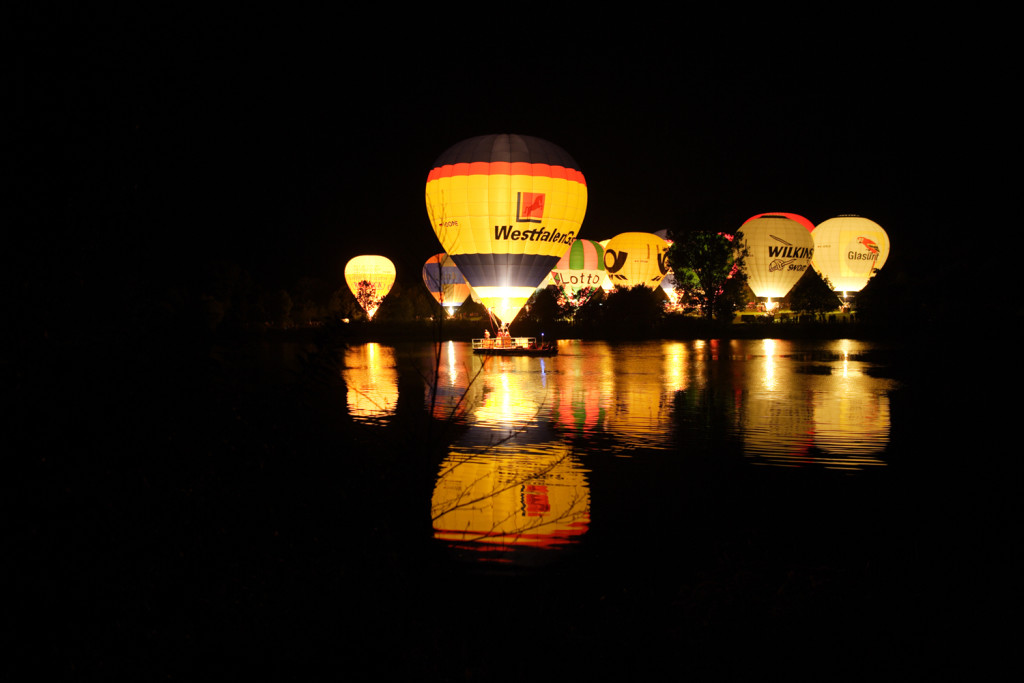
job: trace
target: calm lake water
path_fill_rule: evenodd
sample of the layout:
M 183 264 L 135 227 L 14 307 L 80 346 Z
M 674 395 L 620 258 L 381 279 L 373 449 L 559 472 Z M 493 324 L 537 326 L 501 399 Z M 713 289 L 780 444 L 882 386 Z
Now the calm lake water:
M 616 344 L 597 341 L 561 340 L 558 356 L 546 358 L 485 358 L 474 356 L 468 343 L 445 342 L 441 349 L 436 395 L 424 381 L 423 405 L 438 418 L 453 416 L 463 428 L 438 469 L 430 510 L 435 538 L 471 561 L 534 562 L 582 543 L 602 525 L 602 500 L 594 495 L 594 482 L 604 478 L 620 527 L 631 497 L 678 495 L 656 489 L 660 477 L 688 462 L 712 467 L 789 469 L 826 478 L 885 477 L 891 430 L 890 395 L 899 386 L 876 359 L 879 348 L 873 343 L 849 340 L 821 341 L 746 340 L 718 341 L 654 341 Z M 385 429 L 399 403 L 399 369 L 415 365 L 426 378 L 432 377 L 433 346 L 368 344 L 352 346 L 346 353 L 344 376 L 351 418 Z M 608 481 L 631 482 L 644 490 L 618 491 Z
M 861 341 L 561 341 L 557 357 L 481 359 L 465 343 L 352 344 L 338 367 L 322 346 L 293 340 L 226 347 L 201 373 L 140 375 L 154 390 L 126 393 L 134 407 L 56 434 L 66 452 L 35 457 L 36 481 L 12 479 L 12 512 L 23 516 L 10 564 L 31 580 L 23 592 L 46 628 L 21 630 L 42 650 L 38 658 L 77 678 L 194 678 L 197 670 L 287 678 L 373 680 L 389 674 L 414 681 L 761 680 L 997 679 L 1008 670 L 998 657 L 1015 651 L 1015 599 L 1019 592 L 1019 477 L 1016 453 L 983 417 L 1018 402 L 962 380 L 983 371 L 1001 378 L 1016 366 L 1000 345 L 938 345 L 930 334 L 885 345 Z

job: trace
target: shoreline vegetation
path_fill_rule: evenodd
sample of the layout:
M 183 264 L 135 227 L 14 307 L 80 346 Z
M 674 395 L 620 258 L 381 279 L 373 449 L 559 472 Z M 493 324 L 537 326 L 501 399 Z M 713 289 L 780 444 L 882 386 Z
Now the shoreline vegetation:
M 669 316 L 653 328 L 622 326 L 612 327 L 580 325 L 574 326 L 568 323 L 540 324 L 528 320 L 515 324 L 514 335 L 539 337 L 543 334 L 546 339 L 577 339 L 593 341 L 635 341 L 653 339 L 687 340 L 692 339 L 836 339 L 847 338 L 880 341 L 903 338 L 906 331 L 893 329 L 889 324 L 858 321 L 853 314 L 831 314 L 823 319 L 801 320 L 794 318 L 772 320 L 763 316 L 743 321 L 738 315 L 735 322 L 725 323 L 681 316 Z M 357 343 L 373 342 L 388 343 L 410 341 L 469 341 L 483 336 L 488 324 L 484 319 L 443 321 L 439 340 L 438 323 L 428 320 L 404 322 L 363 321 L 324 323 L 284 328 L 270 326 L 258 327 L 226 334 L 240 338 L 261 338 L 271 341 L 313 341 L 327 329 L 334 329 L 346 342 Z

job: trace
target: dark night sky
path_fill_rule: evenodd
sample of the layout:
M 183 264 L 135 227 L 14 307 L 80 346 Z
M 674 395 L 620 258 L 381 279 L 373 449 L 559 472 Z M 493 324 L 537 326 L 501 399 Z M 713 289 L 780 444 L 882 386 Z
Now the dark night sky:
M 589 28 L 526 20 L 507 26 L 479 20 L 470 30 L 415 20 L 402 27 L 341 15 L 306 16 L 202 14 L 179 10 L 169 15 L 78 14 L 26 21 L 27 48 L 16 71 L 30 144 L 28 189 L 71 199 L 75 238 L 95 252 L 173 277 L 212 257 L 236 261 L 267 287 L 289 286 L 305 274 L 341 283 L 344 263 L 358 253 L 381 253 L 412 267 L 440 249 L 427 220 L 423 199 L 425 177 L 434 159 L 450 145 L 472 135 L 499 132 L 533 134 L 561 145 L 578 161 L 588 182 L 590 202 L 580 236 L 601 240 L 627 230 L 659 230 L 689 221 L 729 229 L 757 212 L 791 210 L 817 222 L 845 212 L 872 217 L 890 232 L 895 263 L 916 236 L 947 229 L 935 204 L 947 198 L 967 143 L 948 131 L 961 125 L 963 89 L 976 87 L 955 53 L 939 49 L 928 31 L 907 32 L 889 22 L 877 30 L 867 21 L 838 26 L 739 27 L 725 20 L 684 26 L 646 17 L 643 30 L 625 30 L 610 17 Z M 39 149 L 56 141 L 60 171 L 40 161 Z M 116 221 L 82 218 L 81 196 L 88 207 L 119 215 Z

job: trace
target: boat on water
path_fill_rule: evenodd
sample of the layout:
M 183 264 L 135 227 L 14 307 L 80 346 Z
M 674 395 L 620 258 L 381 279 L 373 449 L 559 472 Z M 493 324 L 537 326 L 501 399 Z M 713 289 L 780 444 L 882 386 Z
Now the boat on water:
M 552 356 L 558 353 L 557 343 L 551 342 L 539 342 L 533 337 L 507 337 L 499 336 L 495 338 L 476 338 L 472 340 L 472 349 L 474 354 L 498 356 Z

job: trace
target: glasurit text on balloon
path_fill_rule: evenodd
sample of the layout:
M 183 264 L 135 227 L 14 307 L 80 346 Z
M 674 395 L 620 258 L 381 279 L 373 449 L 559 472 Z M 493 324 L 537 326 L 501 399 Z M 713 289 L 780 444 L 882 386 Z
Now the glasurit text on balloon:
M 873 261 L 878 260 L 880 254 L 876 253 L 869 253 L 867 254 L 854 251 L 850 251 L 848 254 L 848 260 L 868 260 Z

